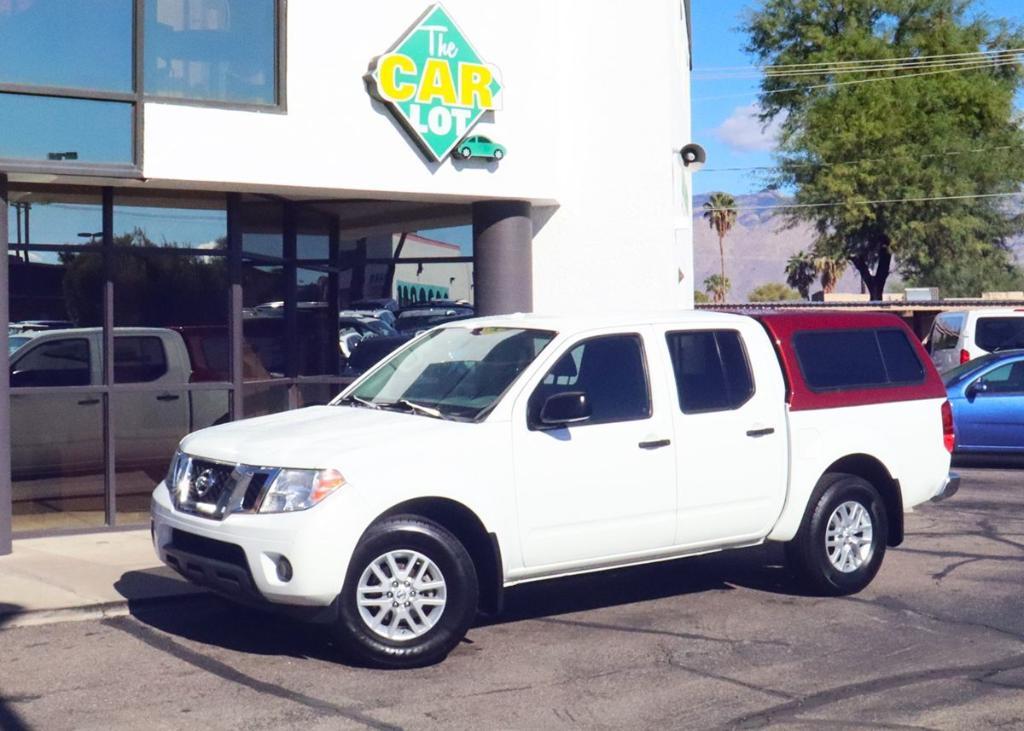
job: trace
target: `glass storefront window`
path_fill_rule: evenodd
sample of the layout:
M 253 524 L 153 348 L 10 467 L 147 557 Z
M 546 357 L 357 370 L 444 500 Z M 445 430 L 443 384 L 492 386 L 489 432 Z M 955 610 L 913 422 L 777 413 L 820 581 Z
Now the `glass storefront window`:
M 63 528 L 82 528 L 103 526 L 105 518 L 105 505 L 102 395 L 77 392 L 65 393 L 58 392 L 42 394 L 12 393 L 10 399 L 12 478 L 13 498 L 13 529 L 17 532 Z
M 124 92 L 132 91 L 133 13 L 133 0 L 27 0 L 0 2 L 0 82 L 28 85 Z
M 165 199 L 156 196 L 119 194 L 115 200 L 114 215 L 114 236 L 115 244 L 176 249 L 192 249 L 207 250 L 213 253 L 225 253 L 227 246 L 227 215 L 223 196 L 207 198 Z
M 133 140 L 133 104 L 129 103 L 2 93 L 0 97 L 0 158 L 36 161 L 57 161 L 69 165 L 85 163 L 98 164 L 132 164 L 134 159 Z
M 123 525 L 148 523 L 150 499 L 153 488 L 163 477 L 180 440 L 190 432 L 226 421 L 228 417 L 229 392 L 225 390 L 189 390 L 182 384 L 169 384 L 155 391 L 132 393 L 116 393 L 111 397 L 115 440 L 116 498 L 117 522 Z
M 284 253 L 284 238 L 283 234 L 284 208 L 279 202 L 255 198 L 241 203 L 242 237 L 242 248 L 244 253 L 267 257 L 281 258 Z
M 277 4 L 275 0 L 147 0 L 145 28 L 145 90 L 148 95 L 187 99 L 273 106 L 277 103 L 276 72 Z

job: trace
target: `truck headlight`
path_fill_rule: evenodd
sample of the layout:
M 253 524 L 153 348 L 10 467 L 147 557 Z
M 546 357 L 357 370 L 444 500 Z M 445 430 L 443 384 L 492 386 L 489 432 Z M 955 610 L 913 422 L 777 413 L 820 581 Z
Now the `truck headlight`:
M 173 495 L 179 488 L 181 481 L 186 475 L 189 461 L 188 456 L 179 449 L 176 452 L 170 463 L 168 472 L 165 478 L 165 483 L 167 488 Z
M 259 513 L 277 513 L 304 510 L 316 505 L 347 482 L 341 473 L 334 469 L 318 470 L 304 470 L 282 469 L 269 487 L 259 509 Z

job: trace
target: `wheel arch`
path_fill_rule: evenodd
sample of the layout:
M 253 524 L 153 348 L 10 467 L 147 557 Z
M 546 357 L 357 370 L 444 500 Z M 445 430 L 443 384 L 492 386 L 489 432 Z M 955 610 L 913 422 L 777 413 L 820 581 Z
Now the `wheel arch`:
M 503 603 L 504 572 L 500 547 L 496 535 L 489 532 L 475 512 L 465 505 L 449 498 L 435 497 L 424 497 L 409 500 L 396 504 L 379 515 L 372 523 L 399 515 L 413 515 L 428 519 L 441 525 L 453 534 L 464 546 L 472 559 L 477 575 L 480 589 L 479 610 L 489 614 L 496 614 L 501 611 Z
M 830 482 L 823 479 L 830 474 L 846 474 L 858 476 L 870 483 L 878 490 L 886 509 L 888 524 L 887 545 L 894 547 L 902 544 L 904 536 L 904 512 L 901 487 L 898 480 L 893 478 L 887 467 L 877 458 L 866 454 L 859 453 L 845 456 L 828 465 L 818 485 L 826 487 Z

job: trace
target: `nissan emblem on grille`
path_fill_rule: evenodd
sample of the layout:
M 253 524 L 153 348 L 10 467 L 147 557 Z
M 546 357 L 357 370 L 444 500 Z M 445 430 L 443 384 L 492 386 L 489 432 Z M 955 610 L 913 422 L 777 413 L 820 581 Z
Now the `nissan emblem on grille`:
M 220 481 L 216 472 L 212 469 L 204 469 L 195 480 L 194 487 L 197 500 L 202 500 L 220 487 Z

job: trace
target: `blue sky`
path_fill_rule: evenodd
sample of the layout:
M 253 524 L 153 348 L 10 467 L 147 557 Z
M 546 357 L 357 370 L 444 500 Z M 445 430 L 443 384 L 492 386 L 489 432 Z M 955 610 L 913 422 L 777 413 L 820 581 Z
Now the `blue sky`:
M 737 30 L 746 8 L 758 7 L 759 3 L 749 0 L 692 0 L 693 54 L 692 111 L 693 139 L 708 150 L 707 166 L 694 176 L 694 189 L 697 194 L 721 190 L 737 194 L 754 192 L 764 188 L 761 180 L 751 166 L 772 165 L 771 136 L 763 134 L 757 124 L 750 120 L 749 112 L 756 99 L 757 79 L 701 80 L 699 71 L 715 67 L 750 66 L 753 60 L 742 51 L 747 37 Z M 981 0 L 978 7 L 992 17 L 1004 17 L 1024 24 L 1024 2 L 1020 0 Z M 725 171 L 719 169 L 737 167 L 746 169 Z M 1019 98 L 1019 105 L 1024 106 L 1024 98 Z

